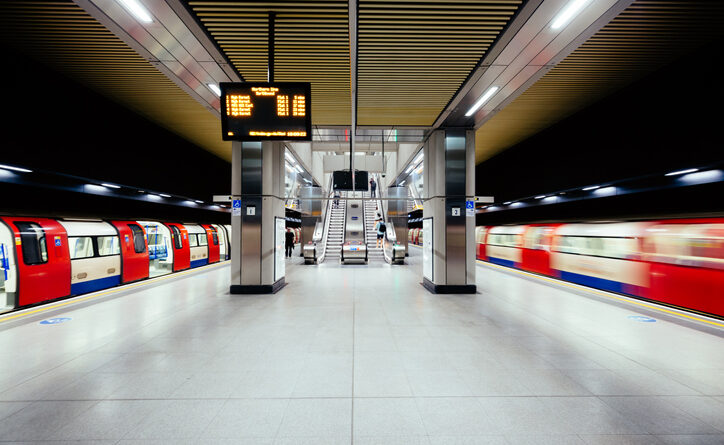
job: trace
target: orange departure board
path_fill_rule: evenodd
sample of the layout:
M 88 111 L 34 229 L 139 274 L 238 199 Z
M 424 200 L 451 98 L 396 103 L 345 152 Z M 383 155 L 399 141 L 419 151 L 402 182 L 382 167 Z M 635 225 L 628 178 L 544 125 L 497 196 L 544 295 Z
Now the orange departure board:
M 244 83 L 220 83 L 221 94 L 222 136 L 223 140 L 259 141 L 264 140 L 300 140 L 311 141 L 311 83 L 285 82 L 262 83 L 256 82 L 246 82 Z

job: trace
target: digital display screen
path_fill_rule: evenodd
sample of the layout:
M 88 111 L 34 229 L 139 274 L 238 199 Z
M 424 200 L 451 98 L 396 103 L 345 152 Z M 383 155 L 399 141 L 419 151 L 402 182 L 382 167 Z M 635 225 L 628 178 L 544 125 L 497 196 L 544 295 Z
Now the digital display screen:
M 222 140 L 258 141 L 271 140 L 294 140 L 311 141 L 311 84 L 298 82 L 246 82 L 242 83 L 220 83 L 221 94 Z
M 352 173 L 348 170 L 333 171 L 333 190 L 348 191 L 353 190 L 352 183 Z M 368 179 L 368 172 L 355 170 L 355 190 L 360 191 L 365 191 L 369 188 Z

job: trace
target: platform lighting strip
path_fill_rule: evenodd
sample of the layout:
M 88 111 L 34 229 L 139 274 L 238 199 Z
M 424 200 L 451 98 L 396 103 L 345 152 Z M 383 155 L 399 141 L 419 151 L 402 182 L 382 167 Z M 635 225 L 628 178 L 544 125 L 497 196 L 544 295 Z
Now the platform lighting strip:
M 152 17 L 148 10 L 143 6 L 136 0 L 118 0 L 119 3 L 135 17 L 140 21 L 144 23 L 152 23 L 153 21 Z
M 120 186 L 108 183 L 101 183 L 101 187 L 102 186 L 115 189 L 119 189 L 121 188 Z
M 33 171 L 28 169 L 1 164 L 0 165 L 0 169 L 1 169 L 16 171 L 20 172 L 29 173 Z
M 690 173 L 696 172 L 699 170 L 696 168 L 690 168 L 692 169 L 688 169 L 676 171 L 665 174 L 665 176 L 675 176 Z

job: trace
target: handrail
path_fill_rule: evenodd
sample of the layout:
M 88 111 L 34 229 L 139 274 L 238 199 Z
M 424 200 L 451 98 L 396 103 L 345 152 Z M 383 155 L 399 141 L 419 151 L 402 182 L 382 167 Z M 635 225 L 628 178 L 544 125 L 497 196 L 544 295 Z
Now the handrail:
M 326 257 L 326 252 L 327 242 L 329 227 L 330 226 L 329 222 L 331 218 L 331 207 L 332 200 L 328 199 L 327 200 L 324 218 L 324 227 L 322 241 L 321 240 L 322 248 L 322 253 L 317 258 L 318 263 L 322 263 Z M 333 194 L 332 189 L 332 178 L 330 175 L 329 185 L 329 189 L 328 198 Z

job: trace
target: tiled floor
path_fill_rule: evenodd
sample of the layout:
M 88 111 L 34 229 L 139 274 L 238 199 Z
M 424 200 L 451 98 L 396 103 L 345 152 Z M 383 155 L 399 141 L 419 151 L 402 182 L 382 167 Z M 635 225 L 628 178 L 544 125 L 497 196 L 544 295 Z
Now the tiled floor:
M 131 294 L 54 314 L 72 319 L 59 325 L 40 325 L 37 319 L 0 331 L 0 441 L 15 443 L 134 444 L 597 444 L 724 444 L 724 339 L 715 332 L 698 330 L 663 318 L 652 324 L 630 320 L 637 306 L 616 305 L 486 266 L 478 266 L 478 295 L 430 295 L 420 284 L 419 252 L 413 248 L 409 266 L 351 265 L 302 266 L 296 257 L 287 268 L 288 286 L 274 296 L 228 296 L 228 266 L 218 266 L 196 274 L 164 280 L 162 285 L 140 286 Z

